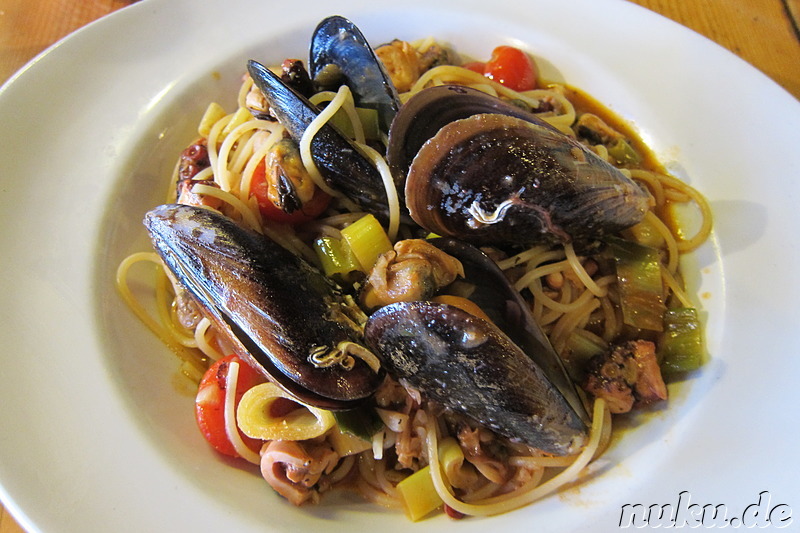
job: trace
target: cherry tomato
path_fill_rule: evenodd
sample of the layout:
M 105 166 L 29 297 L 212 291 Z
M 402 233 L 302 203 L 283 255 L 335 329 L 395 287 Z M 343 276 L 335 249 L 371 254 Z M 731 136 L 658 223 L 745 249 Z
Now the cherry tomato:
M 499 46 L 493 50 L 490 60 L 485 64 L 484 75 L 498 82 L 511 89 L 518 91 L 523 91 L 535 89 L 537 85 L 537 74 L 535 65 L 529 56 L 520 49 L 509 46 Z
M 254 369 L 244 361 L 235 355 L 229 355 L 215 362 L 206 372 L 200 383 L 196 397 L 195 410 L 196 419 L 201 432 L 205 438 L 214 449 L 223 454 L 235 457 L 239 457 L 226 434 L 224 414 L 226 382 L 230 363 L 235 362 L 239 363 L 239 371 L 235 397 L 235 401 L 237 405 L 244 393 L 254 386 L 265 381 L 261 373 Z M 261 441 L 247 437 L 240 433 L 245 444 L 255 451 L 259 450 Z
M 478 61 L 473 61 L 475 62 L 471 62 L 463 64 L 462 67 L 467 69 L 478 73 L 484 75 L 486 63 Z
M 266 219 L 291 225 L 298 224 L 312 220 L 321 214 L 327 207 L 332 198 L 326 193 L 317 187 L 311 199 L 303 205 L 301 209 L 288 213 L 272 202 L 268 195 L 268 186 L 266 180 L 266 165 L 263 159 L 254 170 L 251 185 L 251 195 L 255 196 L 262 216 Z

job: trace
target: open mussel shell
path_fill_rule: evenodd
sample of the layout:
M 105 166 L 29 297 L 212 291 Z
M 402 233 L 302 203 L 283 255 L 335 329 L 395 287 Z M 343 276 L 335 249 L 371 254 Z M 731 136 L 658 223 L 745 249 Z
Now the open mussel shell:
M 331 16 L 321 21 L 313 33 L 310 48 L 309 70 L 312 78 L 318 81 L 323 73 L 341 78 L 342 84 L 346 84 L 352 92 L 357 106 L 374 109 L 378 112 L 380 128 L 387 133 L 391 123 L 400 106 L 400 102 L 395 88 L 385 69 L 362 33 L 355 24 L 342 16 Z
M 353 143 L 334 126 L 326 123 L 321 126 L 314 136 L 310 144 L 311 155 L 320 173 L 329 187 L 340 192 L 367 210 L 376 214 L 384 214 L 388 212 L 386 192 L 379 172 L 358 150 Z M 306 130 L 319 114 L 319 110 L 302 95 L 282 81 L 280 77 L 258 62 L 252 60 L 248 61 L 248 71 L 257 87 L 262 91 L 269 105 L 270 111 L 286 129 L 291 137 L 299 143 Z
M 650 205 L 647 193 L 628 177 L 575 140 L 524 111 L 498 110 L 497 98 L 468 91 L 444 90 L 424 97 L 423 110 L 446 110 L 448 105 L 461 110 L 433 113 L 436 120 L 412 106 L 414 99 L 425 95 L 425 90 L 412 98 L 395 118 L 394 128 L 405 133 L 390 140 L 390 152 L 396 151 L 395 144 L 410 141 L 412 145 L 421 145 L 410 164 L 405 183 L 406 204 L 413 219 L 429 231 L 479 244 L 525 244 L 595 240 L 629 227 L 641 221 Z M 394 168 L 401 168 L 409 154 L 401 151 Z M 434 129 L 436 134 L 424 140 Z M 466 114 L 467 118 L 451 119 Z
M 461 262 L 464 272 L 463 280 L 457 282 L 461 287 L 461 294 L 476 304 L 504 334 L 508 336 L 542 371 L 547 379 L 559 392 L 570 407 L 585 425 L 590 425 L 591 421 L 583 402 L 562 361 L 552 346 L 549 340 L 531 313 L 529 305 L 512 285 L 497 264 L 478 248 L 462 241 L 450 238 L 434 238 L 430 243 Z
M 389 134 L 389 143 L 387 151 L 387 161 L 394 175 L 403 177 L 403 181 L 414 158 L 422 146 L 444 126 L 458 120 L 482 113 L 491 113 L 508 115 L 537 123 L 545 127 L 551 127 L 532 113 L 499 98 L 489 97 L 486 93 L 470 87 L 455 85 L 441 85 L 425 89 L 416 94 L 403 105 L 402 112 L 392 124 Z
M 177 281 L 189 291 L 215 325 L 234 345 L 239 353 L 300 401 L 318 407 L 329 409 L 344 409 L 353 407 L 373 393 L 382 379 L 382 369 L 376 372 L 359 357 L 349 369 L 337 364 L 321 368 L 310 361 L 311 354 L 333 349 L 341 343 L 361 343 L 361 328 L 351 317 L 350 304 L 339 292 L 338 287 L 312 266 L 264 236 L 242 228 L 226 217 L 208 209 L 176 204 L 160 206 L 147 213 L 144 222 L 156 250 Z
M 467 417 L 502 435 L 556 455 L 575 453 L 587 437 L 585 426 L 555 387 L 551 385 L 543 371 L 513 342 L 495 326 L 454 306 L 426 301 L 392 303 L 380 309 L 371 316 L 365 329 L 365 337 L 371 348 L 378 353 L 389 373 L 421 391 L 424 397 Z

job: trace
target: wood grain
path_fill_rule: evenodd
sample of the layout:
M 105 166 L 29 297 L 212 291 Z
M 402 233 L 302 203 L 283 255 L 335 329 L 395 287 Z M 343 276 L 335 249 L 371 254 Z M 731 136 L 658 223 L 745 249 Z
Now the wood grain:
M 797 20 L 800 15 L 800 0 L 631 0 L 635 3 L 659 13 L 707 37 L 731 51 L 760 70 L 800 100 L 800 37 Z
M 628 0 L 665 16 L 705 36 L 731 51 L 763 72 L 800 100 L 800 0 Z M 4 81 L 36 55 L 71 32 L 107 14 L 136 2 L 136 0 L 0 0 L 0 82 Z M 6 509 L 0 506 L 0 533 L 24 533 L 23 529 L 15 522 Z

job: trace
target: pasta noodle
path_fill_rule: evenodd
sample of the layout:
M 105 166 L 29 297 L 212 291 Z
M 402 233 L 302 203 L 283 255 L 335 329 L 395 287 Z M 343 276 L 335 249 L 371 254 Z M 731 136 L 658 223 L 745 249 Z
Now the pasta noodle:
M 224 398 L 224 428 L 237 456 L 261 466 L 268 481 L 277 463 L 286 462 L 278 491 L 294 502 L 316 501 L 317 494 L 336 486 L 352 488 L 368 500 L 393 509 L 409 505 L 398 485 L 429 469 L 427 481 L 451 513 L 484 516 L 506 512 L 530 504 L 583 477 L 587 465 L 610 445 L 612 403 L 598 396 L 593 402 L 588 441 L 577 454 L 560 457 L 506 439 L 427 402 L 419 392 L 388 377 L 375 396 L 372 421 L 377 425 L 368 438 L 350 433 L 332 412 L 302 404 L 272 382 L 257 384 L 236 398 L 246 361 L 228 362 Z M 315 135 L 341 111 L 352 126 L 354 147 L 379 171 L 387 200 L 386 234 L 391 244 L 420 232 L 402 220 L 400 195 L 383 153 L 387 138 L 368 139 L 349 87 L 314 94 L 310 100 L 322 110 L 296 142 L 299 172 L 307 173 L 316 194 L 330 197 L 320 212 L 298 222 L 272 217 L 263 203 L 274 158 L 293 158 L 276 150 L 288 136 L 284 127 L 253 107 L 260 97 L 251 77 L 246 76 L 237 93 L 237 110 L 230 114 L 213 102 L 200 121 L 195 153 L 207 153 L 207 161 L 183 153 L 172 178 L 178 189 L 170 191 L 168 202 L 188 203 L 216 211 L 275 242 L 319 268 L 321 264 L 314 240 L 326 237 L 342 242 L 343 230 L 366 215 L 361 208 L 325 180 L 310 151 Z M 699 247 L 712 233 L 711 207 L 700 192 L 665 172 L 631 131 L 609 112 L 575 88 L 554 84 L 519 92 L 462 66 L 447 64 L 426 69 L 400 99 L 402 103 L 427 87 L 445 84 L 465 85 L 529 107 L 552 126 L 586 144 L 603 159 L 614 164 L 649 193 L 653 204 L 640 224 L 621 233 L 624 239 L 652 249 L 658 258 L 663 301 L 694 307 L 680 274 L 680 256 Z M 622 288 L 608 252 L 579 248 L 570 242 L 562 245 L 539 244 L 523 249 L 491 251 L 499 267 L 529 303 L 532 313 L 572 375 L 582 372 L 588 358 L 610 347 L 631 328 L 624 315 Z M 210 363 L 223 361 L 232 351 L 212 321 L 202 315 L 154 253 L 135 253 L 121 263 L 116 276 L 120 294 L 136 315 L 182 359 L 185 373 L 198 381 Z M 381 363 L 372 353 L 353 343 L 343 342 L 331 349 L 326 346 L 308 357 L 319 368 L 334 365 L 352 365 L 360 358 L 376 371 Z M 132 267 L 143 262 L 156 266 L 151 301 L 130 289 Z M 692 205 L 701 219 L 694 234 L 687 237 L 671 211 L 677 205 Z M 584 132 L 581 117 L 599 115 L 609 142 L 596 142 L 597 132 Z M 428 38 L 416 44 L 419 57 L 439 46 Z M 239 433 L 264 442 L 260 451 L 253 450 Z M 628 159 L 619 157 L 619 139 L 636 156 Z M 488 223 L 505 214 L 500 209 L 493 214 L 479 213 Z M 271 449 L 273 442 L 293 442 L 296 446 Z M 367 317 L 347 317 L 358 327 Z M 589 355 L 578 355 L 580 347 L 589 347 Z

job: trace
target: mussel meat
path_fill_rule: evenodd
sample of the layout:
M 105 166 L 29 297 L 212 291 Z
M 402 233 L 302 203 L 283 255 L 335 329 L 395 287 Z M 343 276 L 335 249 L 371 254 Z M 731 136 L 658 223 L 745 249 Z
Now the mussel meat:
M 193 295 L 209 318 L 235 347 L 239 353 L 300 401 L 318 407 L 329 409 L 345 409 L 353 407 L 373 393 L 381 382 L 384 372 L 377 360 L 362 344 L 363 315 L 352 300 L 345 296 L 337 285 L 308 263 L 264 236 L 242 228 L 230 219 L 211 210 L 185 205 L 161 205 L 146 214 L 144 222 L 156 250 L 175 279 Z
M 574 139 L 556 130 L 534 115 L 501 103 L 495 97 L 463 87 L 442 86 L 423 90 L 408 101 L 396 116 L 390 134 L 389 162 L 396 172 L 403 172 L 412 156 L 405 181 L 405 198 L 411 217 L 426 230 L 480 244 L 531 244 L 541 242 L 567 242 L 599 239 L 641 222 L 651 202 L 646 192 L 623 173 Z
M 500 434 L 554 454 L 563 455 L 575 451 L 584 441 L 589 417 L 559 358 L 519 297 L 493 262 L 477 248 L 451 239 L 433 239 L 433 244 L 462 262 L 468 289 L 465 294 L 488 315 L 490 322 L 454 306 L 430 301 L 400 302 L 383 307 L 371 315 L 365 330 L 365 340 L 381 358 L 390 375 L 403 380 L 420 391 L 423 396 L 490 428 Z

